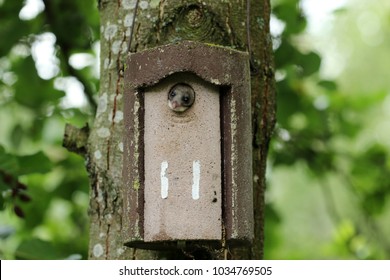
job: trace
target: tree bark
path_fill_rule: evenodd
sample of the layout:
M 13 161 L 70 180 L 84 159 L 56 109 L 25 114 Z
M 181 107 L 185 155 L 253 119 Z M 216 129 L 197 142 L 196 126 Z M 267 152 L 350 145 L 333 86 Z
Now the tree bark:
M 86 155 L 91 184 L 90 199 L 90 242 L 89 259 L 156 259 L 167 258 L 178 259 L 182 258 L 243 259 L 261 259 L 263 255 L 264 199 L 266 161 L 268 146 L 275 120 L 275 103 L 273 73 L 272 49 L 269 31 L 269 20 L 270 8 L 268 0 L 252 1 L 249 14 L 247 10 L 247 2 L 243 0 L 218 1 L 206 0 L 199 1 L 175 0 L 159 0 L 139 1 L 133 29 L 132 26 L 137 0 L 99 0 L 101 20 L 101 79 L 97 113 L 89 135 Z M 251 49 L 253 54 L 252 99 L 253 157 L 255 224 L 255 240 L 252 248 L 243 248 L 220 251 L 207 248 L 205 252 L 190 254 L 180 250 L 173 252 L 163 252 L 139 250 L 125 247 L 121 238 L 122 222 L 122 190 L 123 122 L 123 69 L 131 35 L 132 41 L 129 51 L 136 52 L 153 47 L 183 40 L 191 40 L 221 45 L 248 52 L 246 21 L 249 16 Z

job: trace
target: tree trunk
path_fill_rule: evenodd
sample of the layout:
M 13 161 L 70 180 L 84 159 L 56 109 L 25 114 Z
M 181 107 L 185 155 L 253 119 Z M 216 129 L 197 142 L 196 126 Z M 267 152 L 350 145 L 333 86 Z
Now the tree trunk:
M 131 33 L 137 0 L 99 0 L 101 19 L 101 78 L 97 114 L 89 135 L 86 156 L 91 183 L 90 200 L 90 259 L 152 259 L 167 258 L 178 259 L 182 258 L 245 259 L 261 259 L 263 255 L 263 244 L 265 171 L 267 150 L 275 118 L 275 103 L 269 23 L 270 6 L 268 0 L 252 1 L 248 16 L 246 1 L 242 0 L 219 1 L 207 0 L 198 1 L 176 0 L 159 0 L 139 1 L 132 37 Z M 249 15 L 250 25 L 251 49 L 253 54 L 252 99 L 254 189 L 255 225 L 255 240 L 252 248 L 243 248 L 221 251 L 209 249 L 200 255 L 190 255 L 180 251 L 169 252 L 137 250 L 125 247 L 121 238 L 122 202 L 123 111 L 123 64 L 127 55 L 130 35 L 132 39 L 130 51 L 137 52 L 153 47 L 182 40 L 198 41 L 221 45 L 248 52 L 246 21 Z

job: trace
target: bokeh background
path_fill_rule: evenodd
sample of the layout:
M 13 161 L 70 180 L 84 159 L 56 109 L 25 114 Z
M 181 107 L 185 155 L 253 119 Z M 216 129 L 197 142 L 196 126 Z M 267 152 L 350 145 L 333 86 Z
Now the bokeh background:
M 270 149 L 267 174 L 265 259 L 390 259 L 390 70 L 390 0 L 272 0 L 271 30 L 274 44 L 278 106 L 277 114 L 278 120 Z M 96 0 L 0 0 L 0 259 L 87 259 L 88 235 L 88 177 L 83 159 L 61 147 L 66 122 L 82 128 L 87 122 L 93 125 L 99 77 L 99 18 Z

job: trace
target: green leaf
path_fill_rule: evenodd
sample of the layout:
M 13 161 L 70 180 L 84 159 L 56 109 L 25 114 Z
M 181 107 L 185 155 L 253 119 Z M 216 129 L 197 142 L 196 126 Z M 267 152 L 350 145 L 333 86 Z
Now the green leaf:
M 286 2 L 279 5 L 274 6 L 273 10 L 273 14 L 275 14 L 278 18 L 286 23 L 286 27 L 284 33 L 286 36 L 299 33 L 305 29 L 307 22 L 305 17 L 300 8 L 299 0 L 290 0 Z
M 3 211 L 5 208 L 5 198 L 4 200 L 3 195 L 0 195 L 0 211 Z M 0 180 L 0 189 L 2 192 L 2 186 L 4 186 Z
M 296 63 L 296 57 L 300 55 L 301 55 L 297 49 L 297 48 L 292 45 L 288 40 L 283 40 L 281 44 L 275 53 L 275 63 L 278 69 L 279 68 L 284 67 L 294 63 Z
M 319 70 L 321 63 L 321 58 L 318 54 L 314 52 L 310 52 L 310 53 L 302 55 L 299 58 L 298 64 L 302 67 L 302 74 L 305 76 L 309 76 L 313 74 Z
M 22 141 L 25 131 L 24 133 L 23 126 L 20 124 L 16 124 L 12 130 L 10 136 L 12 145 L 14 148 L 18 148 L 20 145 Z
M 38 153 L 31 155 L 18 157 L 19 167 L 19 172 L 18 170 L 19 175 L 24 175 L 32 173 L 46 173 L 50 171 L 52 169 L 53 165 L 49 158 L 42 152 L 38 152 Z
M 0 170 L 1 170 L 8 173 L 14 174 L 17 172 L 18 168 L 18 162 L 16 157 L 10 154 L 8 154 L 6 153 L 4 148 L 0 145 Z
M 15 253 L 15 254 L 18 259 L 41 260 L 51 260 L 66 259 L 67 255 L 59 250 L 51 243 L 38 239 L 32 239 L 24 241 L 20 244 Z
M 323 80 L 319 82 L 318 81 L 318 85 L 329 91 L 335 91 L 337 90 L 337 86 L 336 82 L 328 80 Z
M 0 28 L 0 36 L 1 40 L 0 49 L 0 57 L 5 56 L 15 44 L 19 42 L 24 36 L 28 35 L 30 31 L 30 27 L 27 22 L 20 20 L 18 15 L 23 5 L 23 1 L 1 1 L 3 2 L 0 6 L 0 17 L 1 21 Z
M 53 85 L 53 81 L 49 81 L 41 79 L 38 75 L 35 66 L 35 64 L 31 56 L 26 57 L 26 58 L 15 63 L 13 69 L 18 75 L 18 79 L 14 86 L 15 92 L 15 98 L 18 103 L 30 108 L 37 112 L 41 112 L 45 113 L 44 108 L 49 104 L 54 104 L 58 103 L 59 99 L 65 95 L 65 93 L 54 89 Z

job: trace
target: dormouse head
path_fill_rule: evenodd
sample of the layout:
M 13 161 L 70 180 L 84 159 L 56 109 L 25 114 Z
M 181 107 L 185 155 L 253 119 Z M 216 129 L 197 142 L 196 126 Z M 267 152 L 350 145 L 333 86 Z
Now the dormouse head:
M 183 83 L 178 83 L 171 88 L 168 94 L 168 105 L 173 111 L 178 112 L 183 112 L 185 111 L 193 105 L 195 98 L 195 93 L 191 86 L 187 84 Z

